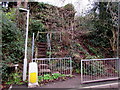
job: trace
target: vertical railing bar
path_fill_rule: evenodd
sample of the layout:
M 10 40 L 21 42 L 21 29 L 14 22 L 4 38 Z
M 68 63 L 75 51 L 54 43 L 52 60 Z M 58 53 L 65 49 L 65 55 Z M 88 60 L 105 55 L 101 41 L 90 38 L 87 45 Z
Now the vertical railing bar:
M 119 73 L 118 70 L 120 69 L 116 70 L 115 69 L 115 68 L 113 69 L 118 72 L 115 73 L 116 78 L 117 77 L 119 77 Z M 116 59 L 115 62 L 116 64 L 117 60 L 119 62 L 118 60 L 120 59 Z
M 113 77 L 117 76 L 116 75 L 116 72 L 115 73 Z M 115 69 L 113 65 L 114 71 L 116 71 Z M 113 63 L 116 63 L 116 59 L 115 62 Z
M 44 67 L 45 69 L 44 64 L 43 66 L 43 76 L 44 74 Z M 43 60 L 43 64 L 45 63 L 45 60 Z
M 61 59 L 61 74 L 62 74 L 63 62 L 62 60 L 64 59 Z
M 114 66 L 110 65 L 111 67 L 111 71 L 109 76 L 112 77 L 114 73 L 115 72 L 111 72 L 113 71 L 113 67 Z M 110 59 L 110 63 L 113 63 L 112 59 L 111 61 Z
M 98 78 L 100 78 L 100 62 L 99 60 L 98 65 L 99 70 L 98 74 Z
M 97 67 L 99 69 L 99 62 L 101 61 L 96 61 Z M 97 72 L 97 79 L 99 79 L 99 70 Z
M 113 67 L 112 72 L 112 77 L 114 77 L 115 73 L 114 67 L 112 64 L 112 69 Z M 114 61 L 112 59 L 112 63 L 114 64 Z
M 83 68 L 82 70 L 83 66 L 82 67 L 83 60 L 81 60 L 81 83 L 83 83 Z
M 42 65 L 41 71 L 41 75 L 43 75 L 43 72 L 42 74 L 43 70 L 43 66 Z M 41 64 L 43 64 L 43 60 L 41 60 Z
M 56 65 L 57 67 L 57 59 L 55 62 L 55 72 L 57 70 Z
M 100 67 L 99 65 L 100 69 L 100 78 L 101 80 L 101 75 L 102 71 L 101 66 L 102 68 L 101 63 L 102 65 L 102 61 L 100 61 Z
M 99 66 L 98 68 L 99 64 L 98 62 L 100 61 L 97 62 L 96 60 L 95 62 L 96 66 L 99 70 Z M 98 72 L 100 71 L 95 71 L 97 72 L 96 75 L 97 79 L 99 79 L 99 77 Z
M 102 72 L 102 78 L 105 77 L 106 71 L 105 66 L 106 66 L 104 62 L 103 60 L 104 72 Z
M 101 75 L 101 77 L 102 79 L 102 75 L 104 72 L 105 71 L 103 61 L 101 59 L 101 71 L 102 69 Z
M 65 74 L 67 74 L 66 71 L 67 71 L 66 62 L 66 58 L 65 61 Z
M 86 67 L 86 61 L 82 60 L 81 61 L 81 78 L 83 83 L 85 81 L 84 77 L 86 77 L 86 71 L 85 73 Z
M 42 76 L 42 69 L 43 67 L 41 65 L 40 69 L 40 73 Z M 42 60 L 40 60 L 40 64 L 42 64 Z M 42 67 L 42 68 L 41 69 L 41 67 Z
M 67 75 L 67 59 L 65 59 L 65 61 L 66 73 Z
M 64 61 L 64 74 L 66 74 L 65 69 L 66 71 L 65 64 L 65 58 Z
M 68 68 L 67 73 L 68 74 L 70 75 L 71 73 L 70 61 L 69 63 L 70 59 L 68 59 L 67 62 L 67 70 Z
M 87 69 L 86 71 L 87 67 L 87 63 L 89 62 L 85 61 L 84 60 L 83 64 L 85 68 L 83 73 L 85 72 L 85 74 L 83 74 L 83 80 L 84 81 L 86 81 L 86 77 L 88 73 L 86 73 Z
M 66 59 L 64 59 L 65 65 L 65 76 L 66 74 Z
M 86 68 L 87 66 L 87 61 L 84 61 L 83 64 L 85 68 L 84 70 L 86 70 L 87 72 Z M 85 73 L 85 77 L 83 73 L 83 81 L 86 81 L 86 78 L 85 78 L 87 74 L 88 73 Z M 84 73 L 86 71 L 82 72 Z
M 50 60 L 50 68 L 52 74 L 52 60 Z
M 88 63 L 86 65 L 88 66 L 84 68 L 88 68 L 89 67 L 91 69 L 88 69 L 88 73 L 87 71 L 89 78 L 87 79 L 91 80 L 92 76 L 91 78 L 92 72 L 89 71 L 92 71 L 92 68 L 87 65 L 91 65 L 92 61 L 85 61 Z
M 113 76 L 114 78 L 116 73 L 115 72 L 116 71 L 113 65 L 113 69 L 114 69 L 113 71 L 114 73 Z M 116 63 L 114 60 L 114 65 Z
M 93 80 L 98 77 L 95 76 L 95 75 L 94 71 L 91 76 L 92 76 L 92 80 Z M 94 59 L 92 63 L 92 64 L 96 65 L 96 61 Z M 94 69 L 95 68 L 92 68 L 92 72 Z M 95 77 L 95 78 L 94 79 L 94 77 Z
M 67 75 L 67 59 L 65 59 L 65 61 L 66 73 Z
M 107 69 L 107 77 L 109 77 L 108 68 Z M 106 63 L 108 67 L 108 63 L 106 61 Z M 109 63 L 109 60 L 108 61 Z
M 106 76 L 106 68 L 104 74 L 103 72 L 103 77 Z M 106 65 L 105 66 L 105 61 L 103 61 L 104 69 Z
M 93 72 L 91 75 L 91 80 L 93 80 Z M 92 61 L 91 66 L 93 62 L 94 65 L 94 61 L 95 60 L 91 61 L 91 63 Z M 91 71 L 93 71 L 93 68 L 91 68 Z
M 62 70 L 61 69 L 61 58 L 60 61 L 60 74 Z
M 64 75 L 65 73 L 65 58 L 64 60 Z
M 101 75 L 100 77 L 101 73 L 101 62 L 100 60 L 99 69 L 100 67 L 99 77 L 101 80 Z
M 58 66 L 59 58 L 57 61 L 57 66 L 56 71 L 58 71 Z
M 107 69 L 106 70 L 106 78 L 108 76 Z M 105 66 L 107 66 L 106 62 L 104 61 Z
M 53 72 L 53 68 L 52 70 L 53 66 L 53 60 L 52 59 L 50 60 L 51 64 L 51 72 Z
M 70 73 L 72 76 L 72 59 L 70 57 Z
M 90 74 L 90 78 L 91 76 L 90 80 L 93 80 L 93 74 L 94 73 Z M 90 65 L 94 64 L 94 59 L 93 61 L 89 61 L 91 62 Z M 93 71 L 93 68 L 91 66 L 90 71 Z

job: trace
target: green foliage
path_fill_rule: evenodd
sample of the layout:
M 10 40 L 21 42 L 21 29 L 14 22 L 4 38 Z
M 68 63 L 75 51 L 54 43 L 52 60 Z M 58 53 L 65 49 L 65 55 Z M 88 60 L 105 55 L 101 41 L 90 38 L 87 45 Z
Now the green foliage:
M 62 75 L 59 73 L 55 73 L 53 74 L 52 75 L 53 79 L 56 79 Z
M 8 84 L 16 84 L 21 85 L 19 84 L 24 84 L 24 83 L 21 78 L 22 77 L 21 73 L 13 73 L 9 75 L 9 80 L 5 83 Z
M 81 73 L 80 70 L 81 69 L 75 69 L 75 72 L 79 74 Z
M 50 56 L 48 55 L 52 55 L 53 52 L 47 51 L 47 55 Z
M 46 74 L 42 76 L 38 76 L 38 82 L 41 82 L 45 80 L 49 81 L 50 80 L 55 80 L 61 77 L 63 79 L 65 79 L 66 75 L 65 74 L 55 73 L 51 74 L 53 75 L 49 74 Z M 67 76 L 73 77 L 73 75 L 69 75 Z
M 94 17 L 91 23 L 93 24 L 95 29 L 93 31 L 90 36 L 91 38 L 90 42 L 97 46 L 101 46 L 105 48 L 109 47 L 110 48 L 114 51 L 115 51 L 116 47 L 116 43 L 117 41 L 115 32 L 116 33 L 117 33 L 118 21 L 117 23 L 118 19 L 118 3 L 116 2 L 96 2 L 92 10 L 93 10 L 94 14 Z M 99 13 L 97 12 L 99 9 Z M 114 36 L 115 34 L 115 38 Z
M 32 38 L 33 33 L 35 33 L 35 38 L 37 34 L 39 32 L 45 32 L 46 30 L 44 26 L 41 22 L 40 20 L 31 19 L 30 22 L 29 30 L 29 34 Z M 46 34 L 42 33 L 43 34 L 39 34 L 39 37 L 38 35 L 37 40 L 42 42 L 46 42 Z
M 24 39 L 22 35 L 23 35 L 21 31 L 19 30 L 14 22 L 9 19 L 8 18 L 3 12 L 2 23 L 2 54 L 3 52 L 2 57 L 2 62 L 3 60 L 2 65 L 3 65 L 2 70 L 3 74 L 2 76 L 3 80 L 5 79 L 9 79 L 7 78 L 8 74 L 7 76 L 8 73 L 6 72 L 11 72 L 7 70 L 9 69 L 7 69 L 11 63 L 18 63 L 22 61 L 23 57 L 23 53 L 24 47 L 23 49 L 24 45 Z
M 42 76 L 38 76 L 38 82 L 39 82 L 43 81 L 44 77 Z
M 78 43 L 75 44 L 79 50 L 85 52 L 86 55 L 89 55 L 89 53 Z
M 50 74 L 45 74 L 43 77 L 44 80 L 51 80 L 52 78 Z
M 30 33 L 31 37 L 34 32 L 36 36 L 38 31 L 40 32 L 44 32 L 45 30 L 44 26 L 41 22 L 40 20 L 31 19 L 30 21 L 30 25 L 29 30 L 30 28 L 29 35 Z
M 16 19 L 16 9 L 15 8 L 11 8 L 9 12 L 6 13 L 6 17 L 12 21 L 15 21 Z
M 103 58 L 102 53 L 98 50 L 96 48 L 92 47 L 89 45 L 88 46 L 89 50 L 96 55 L 96 58 Z M 88 57 L 87 56 L 87 58 L 88 58 Z M 94 58 L 94 57 L 93 56 L 93 58 Z

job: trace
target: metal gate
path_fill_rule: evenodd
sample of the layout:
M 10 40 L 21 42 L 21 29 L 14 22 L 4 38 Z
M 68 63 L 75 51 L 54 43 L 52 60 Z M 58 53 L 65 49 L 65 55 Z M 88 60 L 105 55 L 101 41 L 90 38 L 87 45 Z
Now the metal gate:
M 68 75 L 72 75 L 72 61 L 71 57 L 65 57 L 63 58 L 36 58 L 32 60 L 35 60 L 38 64 L 38 72 L 39 76 L 42 75 L 46 74 L 47 72 L 47 74 L 50 73 L 48 74 L 57 73 Z
M 81 60 L 81 83 L 85 83 L 99 81 L 107 80 L 118 79 L 119 71 L 118 73 L 119 69 L 118 71 L 119 67 L 119 59 L 117 58 L 106 58 L 104 59 L 85 59 Z

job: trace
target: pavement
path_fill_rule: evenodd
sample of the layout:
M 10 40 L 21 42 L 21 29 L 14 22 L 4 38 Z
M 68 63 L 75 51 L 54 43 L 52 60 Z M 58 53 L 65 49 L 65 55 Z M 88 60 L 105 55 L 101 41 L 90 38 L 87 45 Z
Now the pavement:
M 118 80 L 108 81 L 96 82 L 92 83 L 82 84 L 80 82 L 80 75 L 76 75 L 75 78 L 70 79 L 65 81 L 58 81 L 52 82 L 42 86 L 38 87 L 36 87 L 37 89 L 40 88 L 38 89 L 42 88 L 40 89 L 45 88 L 43 89 L 48 88 L 59 88 L 57 89 L 63 88 L 67 88 L 65 89 L 69 88 L 69 90 L 75 89 L 74 90 L 80 89 L 84 89 L 97 88 L 110 88 L 108 89 L 113 88 L 120 88 L 119 86 L 120 86 L 118 82 Z M 17 86 L 19 85 L 15 86 L 15 85 L 11 87 L 11 89 L 20 88 L 27 88 L 27 85 L 23 85 L 19 86 L 21 85 Z

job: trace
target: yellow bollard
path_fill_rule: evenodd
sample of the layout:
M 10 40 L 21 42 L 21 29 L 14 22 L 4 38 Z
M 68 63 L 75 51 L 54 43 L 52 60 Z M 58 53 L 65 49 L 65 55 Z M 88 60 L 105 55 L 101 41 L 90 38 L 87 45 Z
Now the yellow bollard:
M 34 87 L 39 86 L 38 81 L 38 67 L 36 62 L 32 62 L 30 63 L 29 64 L 29 81 L 28 79 L 29 82 L 28 87 Z

